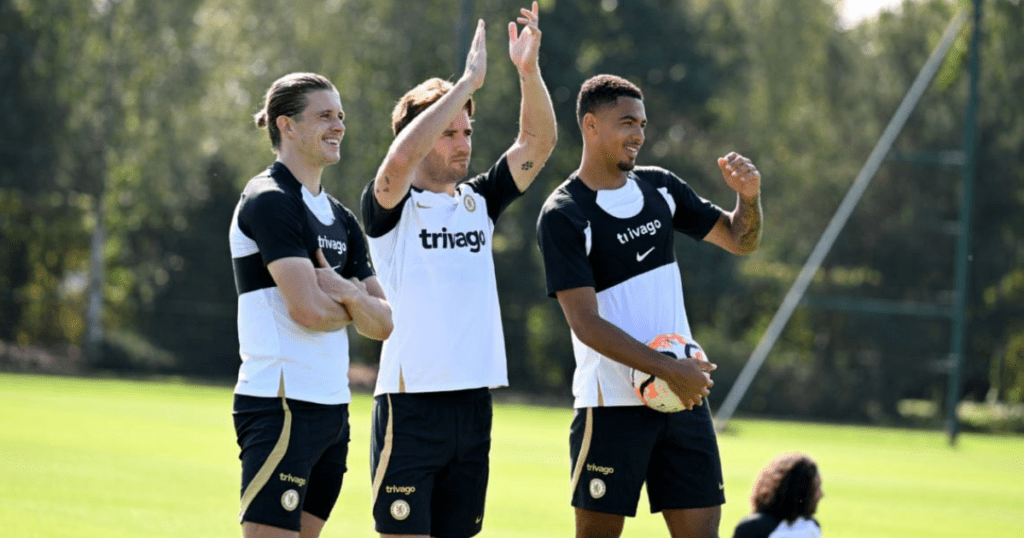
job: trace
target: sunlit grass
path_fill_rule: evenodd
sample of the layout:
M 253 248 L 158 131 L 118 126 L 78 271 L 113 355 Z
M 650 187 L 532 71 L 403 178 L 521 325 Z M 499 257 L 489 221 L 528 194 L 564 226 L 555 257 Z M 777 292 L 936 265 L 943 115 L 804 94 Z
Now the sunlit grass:
M 181 383 L 82 379 L 2 374 L 0 382 L 0 533 L 4 537 L 169 537 L 238 536 L 237 509 L 239 463 L 230 414 L 232 389 Z M 731 423 L 732 431 L 720 438 L 728 503 L 724 506 L 721 535 L 731 537 L 733 524 L 749 511 L 747 499 L 754 476 L 765 463 L 782 451 L 799 450 L 812 454 L 823 470 L 825 495 L 818 516 L 828 537 L 887 537 L 1024 536 L 1024 438 L 963 435 L 957 447 L 950 449 L 940 433 L 877 428 L 740 420 Z M 571 537 L 572 513 L 569 503 L 568 427 L 572 410 L 499 403 L 496 407 L 491 479 L 483 537 Z M 358 395 L 351 407 L 352 440 L 342 496 L 323 537 L 376 537 L 372 529 L 368 451 L 370 396 Z M 667 536 L 661 517 L 649 514 L 643 498 L 637 519 L 627 521 L 624 536 Z

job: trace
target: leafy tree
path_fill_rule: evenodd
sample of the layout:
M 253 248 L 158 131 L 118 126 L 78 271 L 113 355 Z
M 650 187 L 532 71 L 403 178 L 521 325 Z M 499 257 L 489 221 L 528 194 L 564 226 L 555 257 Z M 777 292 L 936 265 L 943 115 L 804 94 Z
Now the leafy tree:
M 289 71 L 319 71 L 337 84 L 347 116 L 341 163 L 325 170 L 324 185 L 353 209 L 391 142 L 390 108 L 405 91 L 431 75 L 453 79 L 461 73 L 467 28 L 479 17 L 488 22 L 489 77 L 476 98 L 473 171 L 483 171 L 508 147 L 517 128 L 520 88 L 506 52 L 506 25 L 525 3 L 511 0 L 440 0 L 406 3 L 377 0 L 295 0 L 287 10 L 268 0 L 187 0 L 164 5 L 128 0 L 70 3 L 48 0 L 0 0 L 0 113 L 5 163 L 0 182 L 0 339 L 27 344 L 83 343 L 91 236 L 104 224 L 106 365 L 232 377 L 237 366 L 235 298 L 225 235 L 240 187 L 275 158 L 252 119 L 270 82 Z M 581 146 L 574 103 L 581 81 L 602 71 L 625 76 L 644 89 L 649 122 L 642 162 L 673 169 L 710 200 L 731 209 L 734 195 L 721 181 L 714 159 L 733 149 L 751 157 L 762 172 L 765 233 L 758 253 L 738 259 L 708 245 L 677 241 L 689 314 L 696 336 L 720 366 L 713 401 L 724 395 L 923 62 L 960 4 L 947 0 L 907 2 L 899 12 L 843 30 L 832 2 L 757 0 L 549 0 L 542 2 L 541 67 L 555 104 L 561 142 L 536 183 L 499 221 L 494 247 L 512 382 L 516 389 L 567 396 L 574 365 L 567 327 L 557 302 L 545 297 L 543 269 L 534 236 L 539 205 L 578 165 Z M 1024 81 L 1020 5 L 1012 0 L 988 0 L 985 13 L 966 392 L 1024 401 L 1024 274 L 1021 100 L 1011 98 Z M 949 347 L 949 322 L 801 307 L 744 402 L 747 411 L 862 420 L 890 420 L 901 397 L 936 398 L 945 390 L 942 362 Z M 883 166 L 810 290 L 812 297 L 846 296 L 945 304 L 950 301 L 960 177 L 958 168 L 894 159 Z M 966 93 L 966 31 L 896 144 L 902 154 L 960 149 Z M 353 338 L 354 361 L 375 364 L 378 344 Z

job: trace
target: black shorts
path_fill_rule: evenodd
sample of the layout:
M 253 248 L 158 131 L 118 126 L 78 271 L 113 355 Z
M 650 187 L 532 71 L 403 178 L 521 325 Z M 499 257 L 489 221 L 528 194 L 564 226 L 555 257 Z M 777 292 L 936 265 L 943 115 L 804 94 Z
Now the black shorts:
M 687 411 L 675 413 L 662 413 L 643 406 L 607 407 L 576 409 L 570 432 L 570 449 L 572 464 L 572 506 L 590 511 L 634 517 L 642 486 L 646 482 L 651 513 L 669 509 L 703 508 L 725 504 L 724 487 L 717 442 L 708 406 L 704 404 Z
M 429 535 L 436 538 L 467 538 L 481 532 L 487 484 L 491 441 L 492 403 L 488 388 L 451 392 L 386 394 L 375 397 L 371 446 L 371 475 L 373 479 L 373 512 L 376 532 L 384 534 Z
M 348 404 L 325 405 L 284 398 L 269 398 L 235 395 L 233 415 L 242 466 L 240 521 L 257 523 L 296 531 L 300 529 L 301 512 L 306 512 L 325 520 L 329 517 L 340 492 L 345 471 L 349 437 Z

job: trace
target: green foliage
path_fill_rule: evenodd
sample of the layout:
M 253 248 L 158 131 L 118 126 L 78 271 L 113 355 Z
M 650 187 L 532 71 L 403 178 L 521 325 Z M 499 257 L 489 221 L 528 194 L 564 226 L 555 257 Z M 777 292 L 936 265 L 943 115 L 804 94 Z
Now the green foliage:
M 958 417 L 966 430 L 980 432 L 1005 434 L 1010 433 L 1017 434 L 1024 433 L 1024 405 L 1018 404 L 1007 404 L 992 402 L 962 402 L 958 407 Z
M 114 334 L 132 334 L 150 356 L 174 356 L 174 370 L 230 378 L 236 369 L 235 298 L 226 242 L 227 225 L 242 184 L 274 160 L 265 134 L 251 122 L 269 83 L 289 71 L 319 71 L 337 84 L 347 116 L 341 163 L 324 171 L 325 188 L 353 209 L 391 142 L 391 107 L 406 90 L 429 76 L 455 79 L 461 72 L 465 43 L 476 18 L 487 21 L 489 65 L 486 83 L 478 93 L 472 171 L 484 171 L 510 146 L 518 125 L 519 83 L 507 56 L 506 25 L 526 2 L 506 0 L 395 2 L 376 0 L 297 0 L 287 9 L 266 0 L 188 0 L 156 4 L 132 0 L 85 2 L 7 0 L 0 7 L 0 156 L 0 340 L 35 345 L 82 343 L 90 240 L 100 213 L 106 228 L 105 327 Z M 705 197 L 730 210 L 735 198 L 721 180 L 714 159 L 734 149 L 752 158 L 762 172 L 765 227 L 760 251 L 741 259 L 681 238 L 677 246 L 691 325 L 719 367 L 713 401 L 724 396 L 909 85 L 962 1 L 932 0 L 905 3 L 901 10 L 849 29 L 839 28 L 834 2 L 758 0 L 551 0 L 542 3 L 541 67 L 559 117 L 559 144 L 533 188 L 497 222 L 496 263 L 513 387 L 566 397 L 574 366 L 569 334 L 557 302 L 545 297 L 543 270 L 534 237 L 537 211 L 546 195 L 578 166 L 581 144 L 575 117 L 575 96 L 583 79 L 605 71 L 625 76 L 644 89 L 649 122 L 642 162 L 675 170 Z M 985 1 L 981 97 L 965 392 L 979 400 L 993 388 L 999 400 L 1024 401 L 1024 248 L 1020 230 L 1024 230 L 1024 101 L 1016 97 L 1024 83 L 1024 14 L 1015 0 Z M 942 398 L 950 331 L 947 321 L 896 318 L 801 308 L 744 403 L 745 411 L 877 421 L 897 420 L 900 398 Z M 810 289 L 810 294 L 950 304 L 960 169 L 893 160 L 884 165 Z M 961 150 L 969 33 L 966 29 L 895 146 L 903 153 Z M 375 363 L 379 344 L 354 337 L 353 361 Z
M 1009 402 L 1024 403 L 1024 327 L 1016 326 L 1006 347 L 1002 372 L 997 369 L 994 378 L 1001 381 L 1002 396 Z
M 736 14 L 755 8 L 744 34 L 758 43 L 745 51 L 749 66 L 743 79 L 708 104 L 719 113 L 718 133 L 733 133 L 763 172 L 766 222 L 762 249 L 741 263 L 745 281 L 764 290 L 748 297 L 757 312 L 772 312 L 921 66 L 956 11 L 951 2 L 907 2 L 899 14 L 889 14 L 846 31 L 835 30 L 828 7 L 816 2 L 801 3 L 800 9 L 771 2 L 725 2 Z M 762 412 L 887 422 L 898 417 L 895 406 L 900 397 L 943 398 L 951 325 L 945 321 L 822 310 L 796 314 L 752 389 L 745 408 Z M 959 201 L 960 169 L 898 159 L 883 165 L 809 290 L 810 297 L 844 296 L 941 305 L 950 305 Z M 1020 248 L 1020 216 L 1019 170 L 1002 169 L 1002 163 L 1018 161 L 1019 155 L 984 155 L 997 147 L 988 145 L 985 133 L 1020 141 L 1020 128 L 986 128 L 989 122 L 1005 123 L 1004 119 L 983 118 L 998 109 L 1019 124 L 1019 99 L 1006 99 L 1015 93 L 986 71 L 1003 72 L 1020 61 L 990 53 L 1020 42 L 1019 33 L 1008 30 L 1021 13 L 1014 2 L 998 2 L 985 12 L 980 132 L 975 211 L 966 392 L 978 399 L 1012 375 L 1013 368 L 988 368 L 989 360 L 1009 364 L 1002 357 L 1021 312 L 998 283 L 1011 281 Z M 895 143 L 894 151 L 909 154 L 961 149 L 967 91 L 965 64 L 968 25 L 939 75 Z M 751 335 L 756 341 L 765 325 L 753 325 Z M 717 377 L 730 384 L 729 367 Z M 989 303 L 1000 308 L 982 307 L 984 293 Z

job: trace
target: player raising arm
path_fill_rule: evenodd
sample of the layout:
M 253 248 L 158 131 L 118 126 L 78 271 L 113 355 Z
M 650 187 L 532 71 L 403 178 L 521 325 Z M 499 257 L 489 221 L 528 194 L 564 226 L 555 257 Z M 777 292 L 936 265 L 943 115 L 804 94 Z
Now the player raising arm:
M 509 56 L 518 71 L 522 96 L 518 135 L 512 145 L 488 171 L 466 180 L 472 149 L 472 94 L 483 85 L 487 62 L 484 22 L 479 21 L 462 77 L 453 84 L 433 77 L 403 95 L 393 111 L 392 127 L 396 136 L 377 174 L 362 195 L 362 211 L 372 258 L 395 313 L 395 331 L 383 345 L 374 401 L 371 455 L 373 512 L 376 530 L 384 536 L 469 537 L 481 532 L 488 476 L 492 410 L 489 389 L 509 384 L 492 252 L 494 225 L 500 214 L 532 183 L 556 144 L 554 111 L 537 63 L 541 36 L 537 2 L 509 25 Z
M 696 194 L 686 183 L 666 169 L 636 166 L 647 121 L 641 90 L 623 78 L 601 74 L 583 83 L 577 102 L 577 116 L 584 142 L 580 167 L 547 198 L 538 221 L 538 239 L 545 266 L 548 295 L 558 299 L 570 327 L 577 366 L 573 382 L 576 413 L 571 427 L 572 495 L 578 538 L 619 537 L 626 516 L 634 517 L 642 485 L 646 482 L 652 512 L 663 512 L 672 537 L 716 537 L 724 495 L 719 454 L 709 411 L 703 401 L 713 384 L 708 374 L 716 366 L 700 359 L 671 359 L 642 344 L 663 333 L 677 333 L 692 338 L 684 306 L 680 273 L 674 254 L 675 230 L 698 240 L 706 240 L 736 254 L 754 251 L 760 236 L 760 175 L 749 160 L 733 152 L 718 161 L 726 182 L 738 193 L 737 208 L 729 214 Z M 644 406 L 631 384 L 630 371 L 634 368 L 664 379 L 690 411 L 663 414 Z
M 396 136 L 372 184 L 374 199 L 382 209 L 392 209 L 403 200 L 412 186 L 428 191 L 454 193 L 456 183 L 466 176 L 471 152 L 471 118 L 475 108 L 471 95 L 482 86 L 486 73 L 486 58 L 484 21 L 480 19 L 466 62 L 464 74 L 454 85 L 436 78 L 427 80 L 409 92 L 400 102 L 393 114 L 393 126 Z M 535 1 L 532 12 L 524 9 L 517 22 L 526 26 L 520 35 L 515 22 L 509 22 L 509 54 L 519 73 L 522 96 L 519 134 L 506 155 L 513 179 L 520 192 L 524 192 L 534 180 L 553 149 L 557 138 L 553 108 L 538 67 L 538 56 L 541 34 L 538 25 L 539 15 Z M 443 162 L 431 162 L 443 156 L 430 154 L 436 149 L 450 153 Z M 446 164 L 452 164 L 445 172 L 435 168 Z

